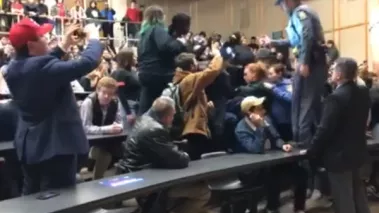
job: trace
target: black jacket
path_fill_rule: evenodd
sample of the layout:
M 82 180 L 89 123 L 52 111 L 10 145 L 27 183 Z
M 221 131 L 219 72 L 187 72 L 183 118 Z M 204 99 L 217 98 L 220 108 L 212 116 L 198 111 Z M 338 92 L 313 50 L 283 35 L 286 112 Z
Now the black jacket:
M 179 41 L 169 35 L 167 31 L 161 26 L 154 26 L 142 34 L 140 40 L 138 47 L 138 63 L 139 75 L 143 74 L 156 77 L 163 76 L 173 76 L 175 71 L 175 65 L 174 58 L 181 53 L 186 51 L 186 47 Z
M 37 6 L 38 14 L 41 15 L 48 15 L 49 11 L 48 7 L 46 6 L 48 5 L 42 4 L 38 4 Z
M 247 46 L 241 45 L 237 45 L 233 47 L 235 54 L 236 55 L 232 62 L 233 64 L 238 65 L 246 66 L 247 64 L 252 63 L 255 61 L 255 58 L 253 53 L 249 47 Z
M 353 82 L 349 82 L 340 86 L 330 95 L 324 100 L 324 108 L 320 124 L 313 139 L 311 148 L 307 152 L 312 157 L 317 158 L 321 158 L 322 162 L 329 171 L 338 172 L 356 169 L 362 166 L 367 159 L 368 153 L 366 138 L 366 128 L 370 105 L 369 92 L 367 88 L 358 86 Z
M 103 17 L 102 17 L 99 9 L 98 8 L 94 8 L 88 7 L 85 12 L 87 17 L 87 18 L 94 19 L 103 19 Z M 87 20 L 87 23 L 93 23 L 97 25 L 97 26 L 101 24 L 103 22 L 99 22 L 98 20 Z
M 111 73 L 111 77 L 115 79 L 119 84 L 118 95 L 122 105 L 125 111 L 128 115 L 132 113 L 132 109 L 128 102 L 128 100 L 132 100 L 134 101 L 138 100 L 140 93 L 140 85 L 137 74 L 138 73 L 134 72 L 120 68 Z
M 120 68 L 111 73 L 111 77 L 115 79 L 117 82 L 121 84 L 118 91 L 120 99 L 122 98 L 126 100 L 136 100 L 139 98 L 140 92 L 140 85 L 137 74 L 136 72 L 131 71 Z
M 120 168 L 125 171 L 134 171 L 149 167 L 161 168 L 178 169 L 187 167 L 190 160 L 188 155 L 181 151 L 179 151 L 170 138 L 168 130 L 161 124 L 154 119 L 151 112 L 147 112 L 138 119 L 128 139 L 123 144 L 124 155 L 119 164 Z

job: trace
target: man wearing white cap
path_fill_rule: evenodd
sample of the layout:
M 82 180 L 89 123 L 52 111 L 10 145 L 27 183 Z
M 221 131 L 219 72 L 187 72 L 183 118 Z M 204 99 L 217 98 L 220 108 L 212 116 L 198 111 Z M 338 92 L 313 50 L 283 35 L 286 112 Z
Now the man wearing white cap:
M 246 115 L 238 124 L 236 128 L 235 133 L 237 139 L 237 143 L 235 151 L 240 152 L 258 154 L 264 153 L 267 149 L 275 149 L 282 150 L 289 153 L 292 149 L 291 144 L 286 144 L 280 137 L 276 129 L 272 126 L 269 118 L 265 116 L 266 111 L 263 106 L 263 102 L 265 101 L 265 97 L 258 98 L 253 96 L 248 96 L 241 103 L 241 111 Z M 283 176 L 290 174 L 294 185 L 294 212 L 299 213 L 304 212 L 305 206 L 307 182 L 307 172 L 296 163 L 289 163 L 275 166 L 269 169 L 269 174 L 264 174 L 264 180 L 267 190 L 267 212 L 272 213 L 277 213 L 280 206 L 279 197 L 280 199 L 280 192 Z M 249 178 L 254 180 L 254 177 Z

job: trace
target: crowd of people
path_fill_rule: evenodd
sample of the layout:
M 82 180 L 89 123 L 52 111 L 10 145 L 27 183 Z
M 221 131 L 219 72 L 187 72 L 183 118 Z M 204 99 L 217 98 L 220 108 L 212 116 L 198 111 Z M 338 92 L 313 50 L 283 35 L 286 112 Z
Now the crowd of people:
M 164 24 L 165 14 L 161 6 L 153 5 L 145 9 L 141 26 L 131 25 L 131 31 L 139 35 L 138 50 L 125 46 L 116 51 L 89 32 L 89 39 L 81 38 L 78 32 L 82 31 L 82 24 L 71 23 L 61 41 L 55 40 L 48 41 L 42 36 L 51 32 L 53 25 L 37 25 L 27 17 L 10 27 L 9 36 L 0 39 L 4 56 L 1 62 L 0 92 L 9 91 L 20 116 L 14 140 L 17 153 L 23 172 L 23 195 L 29 194 L 53 188 L 64 188 L 75 184 L 77 172 L 86 167 L 93 167 L 94 180 L 102 178 L 115 161 L 116 175 L 153 167 L 179 169 L 188 167 L 190 160 L 200 160 L 204 153 L 217 152 L 262 154 L 269 150 L 281 150 L 286 153 L 299 148 L 309 156 L 309 161 L 285 163 L 265 169 L 249 171 L 239 174 L 242 185 L 264 185 L 266 190 L 267 212 L 279 212 L 280 194 L 285 177 L 290 176 L 290 184 L 294 186 L 294 212 L 299 213 L 305 212 L 309 178 L 317 171 L 324 169 L 328 172 L 334 205 L 337 213 L 369 213 L 368 206 L 359 171 L 367 158 L 366 133 L 377 123 L 378 111 L 372 94 L 376 94 L 375 77 L 369 73 L 366 61 L 359 65 L 354 59 L 341 57 L 333 41 L 325 41 L 322 35 L 314 32 L 317 36 L 304 35 L 304 45 L 291 51 L 289 47 L 296 44 L 291 39 L 273 40 L 268 37 L 247 37 L 240 32 L 235 32 L 225 38 L 215 32 L 208 36 L 206 32 L 190 33 L 191 17 L 182 13 L 175 14 L 169 27 Z M 169 203 L 168 208 L 173 212 L 207 212 L 211 193 L 204 181 L 177 186 L 167 192 Z M 322 32 L 322 26 L 305 5 L 296 0 L 277 0 L 287 10 L 296 11 L 303 26 L 314 25 Z M 128 139 L 121 143 L 111 141 L 93 144 L 90 148 L 85 135 L 120 134 L 127 131 Z M 96 2 L 91 2 L 87 12 L 83 9 L 82 14 L 95 19 L 101 16 L 108 17 L 96 8 Z M 374 169 L 367 183 L 375 196 L 379 191 L 375 174 L 378 169 Z M 134 10 L 136 2 L 132 1 L 132 9 L 127 11 L 128 20 L 138 22 L 140 10 Z M 244 212 L 250 208 L 248 200 L 235 204 L 233 213 Z M 77 92 L 88 91 L 92 93 L 79 103 L 73 98 L 72 91 Z M 324 197 L 330 197 L 329 190 L 324 190 L 325 182 L 314 190 Z M 95 161 L 94 166 L 77 159 L 85 156 Z M 185 145 L 178 148 L 175 141 L 186 140 Z M 185 202 L 173 202 L 179 198 L 184 198 Z M 143 199 L 138 199 L 140 205 L 144 205 Z M 370 108 L 372 120 L 368 120 Z M 222 212 L 228 212 L 228 208 L 222 208 Z M 95 9 L 99 16 L 93 16 Z M 56 7 L 63 3 L 59 0 Z
M 116 21 L 120 22 L 121 26 L 125 27 L 123 31 L 125 37 L 134 38 L 137 36 L 143 16 L 144 5 L 138 5 L 135 1 L 131 1 L 121 20 L 116 20 L 116 12 L 106 1 L 102 7 L 98 6 L 96 1 L 90 1 L 88 5 L 84 5 L 82 0 L 76 0 L 75 5 L 71 8 L 66 8 L 64 0 L 56 0 L 55 4 L 50 6 L 46 5 L 45 0 L 29 0 L 25 1 L 17 0 L 2 0 L 0 19 L 0 28 L 2 32 L 8 32 L 12 24 L 24 17 L 30 17 L 40 24 L 49 23 L 54 25 L 55 27 L 51 34 L 58 36 L 62 36 L 68 24 L 74 22 L 80 23 L 84 25 L 95 25 L 97 30 L 102 31 L 104 38 L 109 38 L 111 47 L 114 49 L 114 40 L 115 30 L 114 25 Z

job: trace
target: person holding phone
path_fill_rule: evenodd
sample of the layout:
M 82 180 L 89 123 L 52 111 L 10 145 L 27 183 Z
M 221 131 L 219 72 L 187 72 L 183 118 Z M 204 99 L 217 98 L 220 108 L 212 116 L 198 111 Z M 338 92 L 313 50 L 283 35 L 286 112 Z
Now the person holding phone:
M 87 134 L 120 134 L 123 130 L 122 111 L 122 106 L 116 97 L 118 86 L 117 81 L 110 77 L 104 77 L 99 80 L 96 89 L 96 91 L 88 96 L 83 102 L 80 110 L 84 128 Z M 102 178 L 112 160 L 112 154 L 120 147 L 116 147 L 120 143 L 99 143 L 91 147 L 89 157 L 95 161 L 94 174 L 94 179 Z
M 71 25 L 67 30 L 60 44 L 50 51 L 45 35 L 53 31 L 53 25 L 49 24 L 40 25 L 29 18 L 25 18 L 12 26 L 9 32 L 9 39 L 15 51 L 15 59 L 9 63 L 5 78 L 19 115 L 18 124 L 15 136 L 14 143 L 18 158 L 21 164 L 24 178 L 23 191 L 24 195 L 52 189 L 69 187 L 76 184 L 77 155 L 88 153 L 88 142 L 81 122 L 79 113 L 70 82 L 87 74 L 96 68 L 103 52 L 103 48 L 99 40 L 88 34 L 88 45 L 81 54 L 80 58 L 76 60 L 65 61 L 61 60 L 71 46 L 81 41 L 73 34 L 82 28 L 78 25 Z

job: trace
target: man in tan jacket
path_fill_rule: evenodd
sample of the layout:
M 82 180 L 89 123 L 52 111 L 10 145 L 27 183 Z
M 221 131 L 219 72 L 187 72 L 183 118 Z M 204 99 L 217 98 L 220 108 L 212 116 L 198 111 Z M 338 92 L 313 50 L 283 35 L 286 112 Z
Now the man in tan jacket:
M 175 61 L 177 67 L 173 81 L 174 84 L 179 84 L 179 87 L 181 99 L 181 106 L 186 111 L 184 119 L 184 128 L 182 136 L 188 140 L 188 153 L 192 160 L 199 159 L 201 155 L 209 150 L 210 143 L 209 139 L 211 136 L 208 126 L 208 113 L 213 104 L 208 101 L 204 89 L 213 82 L 220 73 L 223 67 L 223 58 L 220 56 L 215 56 L 206 69 L 202 71 L 197 71 L 197 62 L 194 54 L 188 53 L 182 53 L 176 57 Z

